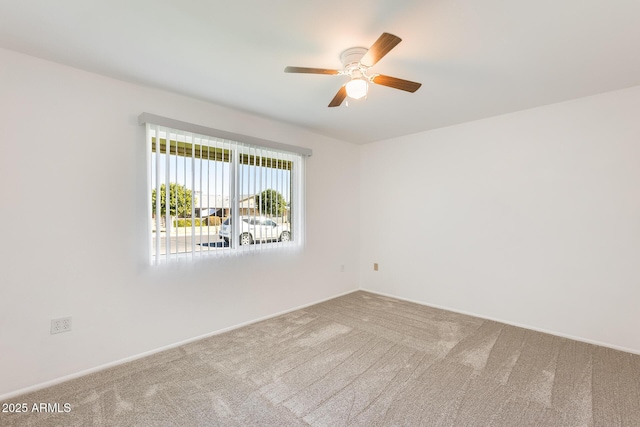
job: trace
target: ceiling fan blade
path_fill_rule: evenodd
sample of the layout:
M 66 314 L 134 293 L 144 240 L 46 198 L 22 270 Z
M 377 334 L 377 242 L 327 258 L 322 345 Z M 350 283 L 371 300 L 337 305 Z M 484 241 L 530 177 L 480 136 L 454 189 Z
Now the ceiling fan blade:
M 410 92 L 412 93 L 416 91 L 421 87 L 421 83 L 414 82 L 384 75 L 376 75 L 370 80 L 376 84 L 385 86 Z
M 319 74 L 336 75 L 340 74 L 340 70 L 325 69 L 321 68 L 317 68 L 297 67 L 287 66 L 283 72 L 290 73 L 302 73 Z
M 398 44 L 402 41 L 402 39 L 392 34 L 387 33 L 383 33 L 376 41 L 362 58 L 360 62 L 364 65 L 370 67 L 374 65 Z
M 339 90 L 333 99 L 328 106 L 329 107 L 335 107 L 340 106 L 342 102 L 343 102 L 347 95 L 346 92 L 346 87 L 343 85 Z

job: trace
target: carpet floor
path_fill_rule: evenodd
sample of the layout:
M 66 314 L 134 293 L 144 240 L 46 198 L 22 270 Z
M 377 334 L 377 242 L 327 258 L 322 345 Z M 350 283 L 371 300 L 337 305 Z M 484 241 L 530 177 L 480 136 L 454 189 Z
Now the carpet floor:
M 40 426 L 424 426 L 640 426 L 640 356 L 359 291 L 335 299 L 28 394 L 9 401 L 29 404 L 28 414 L 0 414 L 0 425 Z M 44 403 L 70 403 L 70 412 L 31 412 L 33 403 Z

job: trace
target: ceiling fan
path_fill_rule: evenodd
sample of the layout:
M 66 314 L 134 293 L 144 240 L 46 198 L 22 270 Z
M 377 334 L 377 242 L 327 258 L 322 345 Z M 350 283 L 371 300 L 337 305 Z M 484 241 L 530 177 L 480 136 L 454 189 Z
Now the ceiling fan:
M 368 89 L 368 84 L 372 83 L 406 91 L 413 93 L 421 87 L 421 83 L 414 82 L 380 74 L 369 74 L 369 69 L 394 48 L 394 47 L 403 40 L 393 34 L 383 33 L 369 49 L 358 47 L 347 49 L 340 56 L 343 66 L 343 70 L 317 68 L 295 67 L 289 66 L 284 69 L 285 73 L 301 73 L 335 75 L 342 75 L 349 76 L 350 80 L 342 86 L 328 106 L 335 107 L 340 106 L 347 96 L 354 99 L 359 99 L 367 95 Z

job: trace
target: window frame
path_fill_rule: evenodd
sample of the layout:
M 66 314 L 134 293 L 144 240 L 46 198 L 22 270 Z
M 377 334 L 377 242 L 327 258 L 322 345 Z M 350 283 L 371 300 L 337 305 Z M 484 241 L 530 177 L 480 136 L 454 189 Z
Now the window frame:
M 185 261 L 206 258 L 218 258 L 222 255 L 238 255 L 248 253 L 259 253 L 303 248 L 304 243 L 306 191 L 305 184 L 305 158 L 312 155 L 312 151 L 305 147 L 290 145 L 206 127 L 142 112 L 138 118 L 139 125 L 146 125 L 147 189 L 147 213 L 149 245 L 148 256 L 150 265 L 157 265 L 175 261 Z M 187 154 L 187 150 L 197 152 L 202 156 L 202 145 L 196 144 L 196 138 L 200 136 L 223 140 L 223 149 L 214 149 L 213 157 L 205 160 L 229 162 L 229 171 L 231 178 L 229 198 L 229 205 L 231 224 L 231 243 L 225 251 L 214 250 L 200 251 L 188 250 L 176 253 L 154 254 L 153 235 L 152 203 L 151 196 L 155 177 L 152 177 L 151 152 L 167 153 L 167 140 L 169 140 L 169 156 L 194 158 L 195 154 Z M 237 182 L 241 165 L 249 165 L 253 156 L 254 167 L 260 158 L 259 167 L 269 169 L 273 164 L 280 165 L 273 170 L 284 169 L 282 162 L 289 162 L 290 178 L 290 207 L 289 236 L 295 236 L 288 242 L 262 242 L 259 249 L 248 247 L 253 245 L 238 245 L 241 218 L 240 201 L 244 200 Z M 190 136 L 191 142 L 186 142 L 180 146 L 178 137 L 174 153 L 171 136 L 167 137 L 163 146 L 160 134 L 162 129 Z M 278 151 L 292 157 L 282 161 L 277 157 L 259 156 L 255 154 L 260 150 L 265 150 L 269 153 Z M 228 152 L 225 148 L 224 142 L 231 142 Z M 192 232 L 199 227 L 192 221 Z M 196 209 L 192 204 L 192 220 Z M 154 135 L 153 129 L 157 129 L 159 133 Z M 207 157 L 211 156 L 207 148 Z M 272 220 L 277 226 L 278 222 Z

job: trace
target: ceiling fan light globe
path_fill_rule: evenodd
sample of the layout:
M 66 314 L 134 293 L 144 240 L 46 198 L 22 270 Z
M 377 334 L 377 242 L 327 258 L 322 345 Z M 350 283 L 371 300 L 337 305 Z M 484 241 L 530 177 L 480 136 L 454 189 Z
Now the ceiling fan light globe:
M 346 88 L 347 96 L 353 99 L 359 99 L 367 95 L 368 87 L 368 82 L 363 79 L 353 79 L 346 84 Z

